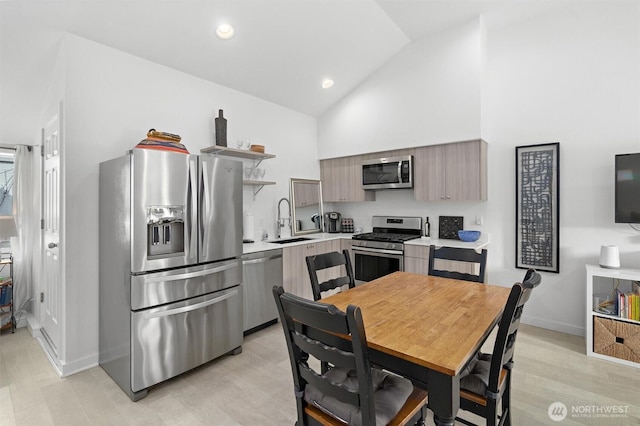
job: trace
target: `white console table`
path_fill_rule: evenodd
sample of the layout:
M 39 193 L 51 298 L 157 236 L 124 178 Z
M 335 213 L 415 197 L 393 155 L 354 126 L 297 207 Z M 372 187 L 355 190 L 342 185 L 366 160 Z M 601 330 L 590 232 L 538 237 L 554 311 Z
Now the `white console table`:
M 586 334 L 585 338 L 587 355 L 604 359 L 635 367 L 640 368 L 640 322 L 625 318 L 596 311 L 594 304 L 594 296 L 612 294 L 615 287 L 615 280 L 620 280 L 619 289 L 624 292 L 631 290 L 631 281 L 640 281 L 640 270 L 628 269 L 609 269 L 594 265 L 586 265 L 587 274 L 586 279 Z

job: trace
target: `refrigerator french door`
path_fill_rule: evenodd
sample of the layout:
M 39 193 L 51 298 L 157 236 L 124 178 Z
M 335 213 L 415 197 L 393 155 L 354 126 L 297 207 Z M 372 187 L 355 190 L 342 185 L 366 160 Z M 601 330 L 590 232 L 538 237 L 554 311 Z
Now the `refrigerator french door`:
M 148 387 L 186 371 L 225 353 L 240 351 L 242 342 L 242 226 L 240 220 L 242 213 L 242 163 L 212 156 L 189 155 L 149 149 L 134 149 L 126 155 L 100 164 L 100 322 L 99 327 L 100 365 L 134 401 L 146 396 Z

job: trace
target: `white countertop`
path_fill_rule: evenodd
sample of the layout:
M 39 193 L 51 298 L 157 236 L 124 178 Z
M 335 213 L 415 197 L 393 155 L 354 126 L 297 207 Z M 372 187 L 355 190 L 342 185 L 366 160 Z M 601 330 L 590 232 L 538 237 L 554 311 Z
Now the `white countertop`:
M 247 254 L 252 253 L 306 244 L 313 243 L 313 240 L 318 241 L 328 241 L 342 238 L 352 240 L 353 233 L 316 233 L 283 238 L 283 241 L 300 237 L 305 238 L 310 238 L 311 240 L 280 244 L 269 242 L 274 240 L 262 241 L 257 241 L 253 243 L 247 243 L 243 244 L 243 254 Z M 428 245 L 455 247 L 472 249 L 476 250 L 484 248 L 488 245 L 488 241 L 482 239 L 475 242 L 464 242 L 457 240 L 430 238 L 422 237 L 421 238 L 407 241 L 403 244 L 409 245 L 430 246 Z
M 298 238 L 310 238 L 310 240 L 288 243 L 272 243 L 273 239 L 265 241 L 256 241 L 253 243 L 243 243 L 243 254 L 245 254 L 282 248 L 313 243 L 313 241 L 327 241 L 344 238 L 350 240 L 353 234 L 341 233 L 315 233 L 313 234 L 307 234 L 282 238 L 282 240 L 286 240 Z
M 464 242 L 459 240 L 449 239 L 443 239 L 424 237 L 420 237 L 422 238 L 410 240 L 403 243 L 406 245 L 410 245 L 427 246 L 433 245 L 437 247 L 443 247 L 441 246 L 460 248 L 464 248 L 478 250 L 486 247 L 490 243 L 486 240 L 483 240 L 482 238 L 475 242 Z

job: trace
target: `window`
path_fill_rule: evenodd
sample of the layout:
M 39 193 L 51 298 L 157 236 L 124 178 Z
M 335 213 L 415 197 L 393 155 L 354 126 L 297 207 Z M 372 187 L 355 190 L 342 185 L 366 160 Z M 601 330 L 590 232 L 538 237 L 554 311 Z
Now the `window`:
M 14 150 L 6 150 L 0 149 L 0 216 L 13 216 L 13 205 L 14 161 Z

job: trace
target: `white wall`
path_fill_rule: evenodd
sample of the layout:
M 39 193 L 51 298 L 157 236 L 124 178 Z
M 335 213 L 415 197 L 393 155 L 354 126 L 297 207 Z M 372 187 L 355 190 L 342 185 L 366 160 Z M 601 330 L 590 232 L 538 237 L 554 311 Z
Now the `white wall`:
M 613 224 L 613 154 L 639 151 L 640 85 L 639 15 L 637 3 L 564 3 L 549 12 L 524 21 L 495 24 L 489 19 L 443 32 L 435 41 L 418 42 L 410 45 L 318 121 L 319 158 L 483 137 L 488 142 L 489 190 L 488 201 L 480 203 L 416 202 L 411 191 L 378 191 L 376 203 L 334 203 L 333 208 L 368 229 L 372 214 L 400 214 L 431 217 L 432 222 L 440 215 L 463 215 L 466 228 L 477 229 L 490 236 L 488 275 L 490 283 L 508 286 L 522 278 L 524 271 L 515 268 L 515 146 L 560 141 L 560 274 L 543 273 L 543 283 L 533 296 L 525 312 L 525 322 L 575 334 L 583 334 L 585 317 L 585 263 L 597 263 L 600 244 L 616 244 L 620 246 L 623 267 L 640 268 L 640 235 L 626 226 Z M 433 87 L 446 88 L 439 96 L 426 96 Z M 484 226 L 473 224 L 476 215 L 484 217 Z M 442 50 L 457 61 L 442 61 Z M 382 117 L 384 110 L 393 115 L 394 120 Z
M 275 199 L 289 194 L 288 177 L 319 178 L 319 166 L 314 155 L 316 148 L 316 120 L 310 117 L 244 94 L 71 35 L 67 35 L 65 113 L 66 170 L 65 177 L 66 274 L 65 363 L 79 368 L 98 361 L 98 166 L 100 162 L 122 155 L 144 138 L 149 128 L 180 134 L 185 145 L 191 153 L 199 153 L 200 149 L 213 144 L 213 119 L 222 108 L 228 121 L 228 145 L 234 147 L 237 138 L 246 138 L 266 146 L 266 151 L 276 155 L 275 159 L 265 161 L 259 166 L 267 169 L 265 179 L 278 182 L 275 186 L 265 187 L 253 201 L 252 187 L 245 187 L 245 210 L 253 211 L 259 230 L 261 221 L 272 235 L 276 210 Z
M 318 120 L 319 159 L 329 158 L 368 152 L 384 151 L 398 146 L 406 147 L 428 145 L 445 141 L 458 141 L 478 138 L 480 134 L 481 44 L 481 26 L 478 19 L 466 24 L 410 44 L 372 75 L 361 85 Z
M 507 282 L 515 277 L 509 269 L 513 265 L 514 217 L 515 194 L 511 188 L 515 173 L 513 164 L 514 146 L 560 141 L 560 274 L 544 274 L 542 284 L 525 312 L 531 323 L 583 335 L 585 316 L 585 263 L 597 263 L 600 244 L 620 245 L 623 267 L 640 267 L 639 235 L 626 226 L 614 224 L 613 212 L 614 186 L 614 154 L 640 151 L 639 134 L 640 52 L 638 2 L 589 2 L 578 5 L 566 5 L 536 18 L 494 28 L 487 26 L 486 78 L 483 87 L 483 137 L 492 144 L 489 166 L 490 200 L 487 204 L 493 241 L 490 270 L 494 277 Z

